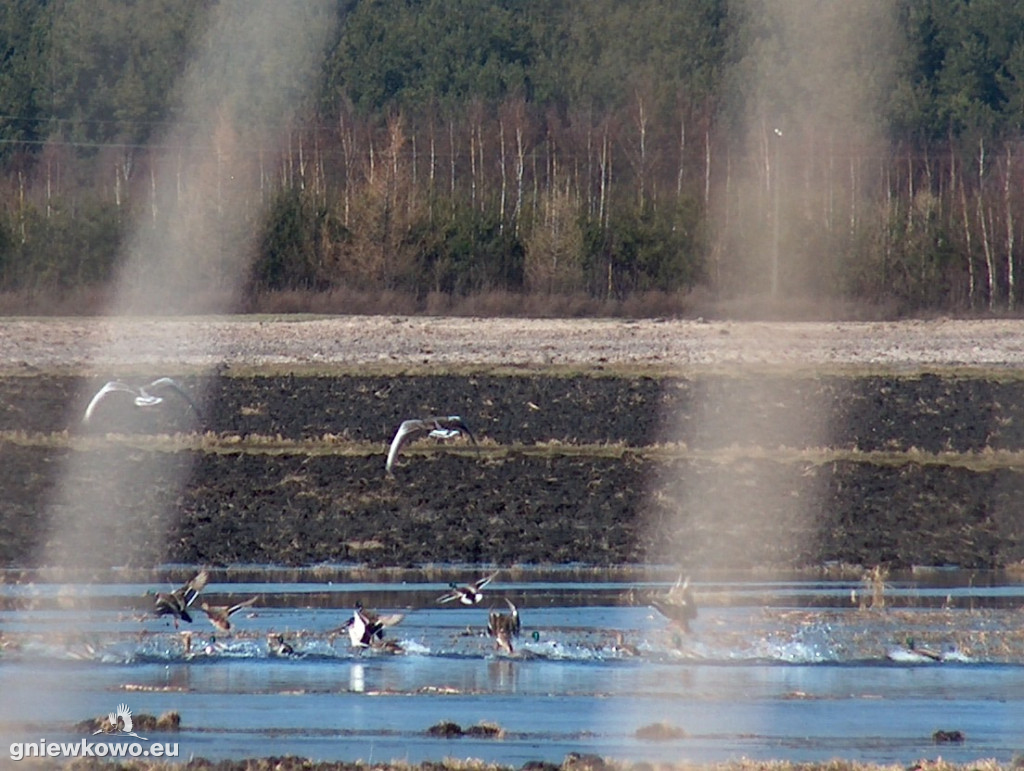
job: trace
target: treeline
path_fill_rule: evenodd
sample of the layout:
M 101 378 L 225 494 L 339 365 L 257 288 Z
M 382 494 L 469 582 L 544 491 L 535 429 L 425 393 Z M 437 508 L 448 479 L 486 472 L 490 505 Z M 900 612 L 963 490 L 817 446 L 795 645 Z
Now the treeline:
M 329 7 L 337 20 L 316 90 L 302 99 L 301 120 L 280 126 L 283 148 L 232 147 L 216 185 L 234 180 L 230 159 L 246 153 L 261 169 L 247 194 L 246 221 L 232 228 L 256 232 L 248 296 L 290 291 L 411 297 L 421 306 L 489 292 L 621 302 L 649 291 L 664 296 L 813 298 L 886 307 L 894 311 L 1014 311 L 1024 296 L 1019 278 L 1024 174 L 1024 2 L 992 0 L 895 0 L 891 3 L 749 0 L 340 0 Z M 156 208 L 154 168 L 172 168 L 181 149 L 158 141 L 178 115 L 176 84 L 188 65 L 213 0 L 0 0 L 0 291 L 40 294 L 107 286 L 132 228 Z

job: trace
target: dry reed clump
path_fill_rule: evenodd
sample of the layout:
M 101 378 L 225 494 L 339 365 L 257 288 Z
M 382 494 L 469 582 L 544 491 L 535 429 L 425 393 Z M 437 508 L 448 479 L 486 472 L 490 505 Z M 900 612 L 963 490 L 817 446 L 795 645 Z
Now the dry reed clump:
M 426 732 L 428 736 L 444 738 L 455 738 L 466 736 L 477 738 L 491 738 L 500 739 L 505 737 L 505 730 L 497 724 L 486 722 L 481 722 L 476 725 L 465 728 L 451 721 L 443 721 L 428 728 Z
M 159 716 L 155 716 L 147 713 L 140 713 L 132 716 L 133 730 L 138 731 L 176 732 L 180 730 L 181 722 L 180 712 L 168 711 Z M 79 722 L 74 725 L 74 730 L 90 733 L 96 732 L 111 733 L 115 730 L 111 723 L 108 714 L 94 718 L 90 718 Z
M 667 741 L 684 738 L 688 735 L 685 730 L 679 727 L 662 722 L 659 722 L 639 727 L 636 731 L 635 735 L 637 739 L 652 741 Z

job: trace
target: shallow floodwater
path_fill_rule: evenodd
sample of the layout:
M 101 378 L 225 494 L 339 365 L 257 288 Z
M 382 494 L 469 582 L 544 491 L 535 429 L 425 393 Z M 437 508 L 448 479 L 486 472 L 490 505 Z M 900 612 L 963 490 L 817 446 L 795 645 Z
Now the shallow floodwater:
M 179 711 L 182 730 L 147 738 L 178 742 L 181 759 L 294 755 L 326 760 L 419 761 L 459 756 L 518 766 L 529 760 L 561 761 L 572 751 L 626 759 L 712 762 L 739 758 L 808 760 L 847 759 L 900 764 L 938 755 L 957 762 L 989 757 L 1007 763 L 1024 750 L 1024 584 L 1004 576 L 938 570 L 892 578 L 884 586 L 884 608 L 860 580 L 712 581 L 694 583 L 701 612 L 687 635 L 644 603 L 649 594 L 668 591 L 672 581 L 631 582 L 556 570 L 517 573 L 526 580 L 494 580 L 480 606 L 437 605 L 449 578 L 472 579 L 486 570 L 456 570 L 442 581 L 396 581 L 386 573 L 355 584 L 343 571 L 221 571 L 199 597 L 216 606 L 259 595 L 255 607 L 235 614 L 233 632 L 221 635 L 196 608 L 193 623 L 176 630 L 169 619 L 148 616 L 147 590 L 168 591 L 176 584 L 106 576 L 85 584 L 30 583 L 12 573 L 0 587 L 0 759 L 11 742 L 76 740 L 91 733 L 74 727 L 79 720 L 105 715 L 124 701 L 135 715 Z M 379 611 L 405 614 L 385 635 L 401 647 L 400 653 L 353 649 L 341 628 L 357 600 Z M 490 607 L 505 610 L 505 596 L 520 606 L 523 630 L 512 656 L 499 652 L 484 632 Z M 484 724 L 500 727 L 500 736 L 434 737 L 427 731 L 445 720 L 467 729 Z M 267 632 L 280 632 L 296 652 L 278 657 L 268 649 Z M 936 744 L 936 731 L 961 732 L 964 742 Z M 658 739 L 642 738 L 654 724 L 663 728 Z

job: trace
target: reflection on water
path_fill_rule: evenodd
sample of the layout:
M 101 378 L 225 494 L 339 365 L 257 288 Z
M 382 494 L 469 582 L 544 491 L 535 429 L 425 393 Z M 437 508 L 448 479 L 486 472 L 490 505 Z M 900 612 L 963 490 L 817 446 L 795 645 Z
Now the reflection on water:
M 695 583 L 701 610 L 691 635 L 683 634 L 643 602 L 651 591 L 665 591 L 674 579 L 622 574 L 587 577 L 573 571 L 521 571 L 496 581 L 478 607 L 437 605 L 448 578 L 436 575 L 363 574 L 355 580 L 319 572 L 234 571 L 217 574 L 201 596 L 212 604 L 226 604 L 256 594 L 257 606 L 234 615 L 232 632 L 223 635 L 197 611 L 192 625 L 152 617 L 146 590 L 172 588 L 190 569 L 184 568 L 169 581 L 122 574 L 102 583 L 33 584 L 20 575 L 0 585 L 0 728 L 4 742 L 77 736 L 73 724 L 127 701 L 136 713 L 181 712 L 183 730 L 177 737 L 184 755 L 215 757 L 296 754 L 325 759 L 434 760 L 453 755 L 511 764 L 541 759 L 559 762 L 572 750 L 630 759 L 720 761 L 741 756 L 801 760 L 840 758 L 902 763 L 938 755 L 955 761 L 991 757 L 1008 762 L 1024 746 L 1024 633 L 1017 609 L 1024 601 L 1024 586 L 1002 576 L 944 572 L 894 577 L 884 586 L 885 606 L 872 608 L 859 579 L 763 581 L 729 580 Z M 343 628 L 357 599 L 381 611 L 405 614 L 401 623 L 384 631 L 399 652 L 353 649 Z M 488 609 L 508 595 L 521 608 L 523 632 L 511 657 L 498 652 L 485 632 Z M 502 739 L 429 737 L 426 730 L 445 719 L 466 727 L 487 723 L 501 726 Z M 674 729 L 666 740 L 640 739 L 637 730 L 656 723 Z M 961 744 L 936 746 L 931 736 L 938 730 L 963 732 Z M 64 704 L 88 704 L 89 714 L 66 714 Z M 29 693 L 56 694 L 52 700 L 18 698 Z M 273 635 L 288 643 L 293 653 L 282 653 Z

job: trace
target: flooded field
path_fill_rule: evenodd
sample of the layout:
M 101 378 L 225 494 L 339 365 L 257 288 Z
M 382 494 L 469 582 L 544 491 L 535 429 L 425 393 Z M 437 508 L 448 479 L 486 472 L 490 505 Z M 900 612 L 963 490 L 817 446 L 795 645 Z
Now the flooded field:
M 837 579 L 722 577 L 693 583 L 700 611 L 687 635 L 647 604 L 670 589 L 675 577 L 643 571 L 520 570 L 497 576 L 478 605 L 438 604 L 450 580 L 471 580 L 486 569 L 353 572 L 337 569 L 216 571 L 194 605 L 192 624 L 153 617 L 151 591 L 169 592 L 194 570 L 184 566 L 152 575 L 113 571 L 78 583 L 50 583 L 10 570 L 0 586 L 0 730 L 5 749 L 12 742 L 76 740 L 90 733 L 75 723 L 107 714 L 125 702 L 135 715 L 179 712 L 180 731 L 145 736 L 178 743 L 181 757 L 235 758 L 292 754 L 327 760 L 418 761 L 460 756 L 516 766 L 534 759 L 561 762 L 571 751 L 632 760 L 713 762 L 733 759 L 852 760 L 901 764 L 936 755 L 958 763 L 984 757 L 1010 763 L 1024 748 L 1024 634 L 1018 609 L 1024 602 L 1024 582 L 1002 574 L 939 570 L 895 574 L 871 585 L 857 578 Z M 387 649 L 353 649 L 344 626 L 357 602 L 403 619 L 383 632 Z M 522 628 L 511 655 L 498 650 L 486 631 L 490 608 L 507 612 L 506 597 L 519 606 Z M 235 614 L 228 633 L 213 628 L 198 604 L 228 605 L 253 596 L 258 601 Z M 276 652 L 270 634 L 280 634 L 294 652 Z

